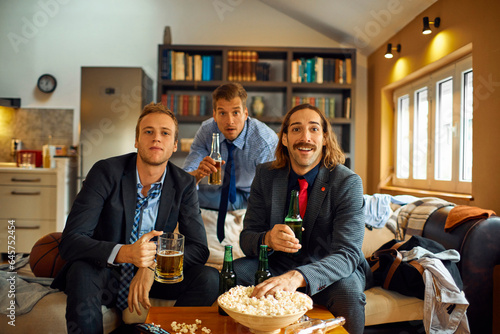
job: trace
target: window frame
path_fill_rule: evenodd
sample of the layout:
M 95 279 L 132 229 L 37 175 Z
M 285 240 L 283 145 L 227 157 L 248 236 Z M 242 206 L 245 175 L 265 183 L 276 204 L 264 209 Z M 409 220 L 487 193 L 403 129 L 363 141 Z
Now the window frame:
M 472 56 L 468 55 L 418 79 L 400 86 L 393 91 L 394 131 L 394 170 L 392 184 L 396 186 L 427 190 L 460 193 L 472 193 L 472 180 L 461 181 L 462 159 L 462 136 L 464 132 L 461 118 L 464 113 L 465 96 L 461 95 L 465 87 L 464 77 L 466 73 L 472 72 L 473 76 Z M 452 123 L 452 168 L 450 181 L 436 180 L 435 176 L 436 158 L 436 147 L 435 143 L 436 133 L 438 98 L 438 84 L 452 77 L 452 96 L 453 100 Z M 428 113 L 427 128 L 428 133 L 427 144 L 427 172 L 426 179 L 414 179 L 414 141 L 416 106 L 417 93 L 427 88 Z M 409 131 L 410 145 L 409 175 L 408 179 L 398 178 L 398 146 L 399 98 L 406 95 L 410 96 L 409 107 L 410 127 Z

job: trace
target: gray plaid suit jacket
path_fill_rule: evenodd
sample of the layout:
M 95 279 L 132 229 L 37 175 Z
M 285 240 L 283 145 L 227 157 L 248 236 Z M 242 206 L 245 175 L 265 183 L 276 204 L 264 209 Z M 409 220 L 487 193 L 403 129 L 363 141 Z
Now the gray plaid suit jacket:
M 364 232 L 363 192 L 361 178 L 345 166 L 339 165 L 331 170 L 321 166 L 308 199 L 307 209 L 303 221 L 304 227 L 301 256 L 291 257 L 283 252 L 275 251 L 269 257 L 270 265 L 281 266 L 283 272 L 293 269 L 300 271 L 307 281 L 306 292 L 312 296 L 339 280 L 349 276 L 359 269 L 363 274 L 368 266 L 361 250 Z M 285 218 L 288 180 L 289 168 L 270 170 L 270 162 L 258 166 L 252 186 L 247 210 L 244 221 L 244 228 L 240 236 L 240 245 L 246 256 L 258 256 L 259 245 L 265 232 L 272 229 L 274 225 L 283 223 Z

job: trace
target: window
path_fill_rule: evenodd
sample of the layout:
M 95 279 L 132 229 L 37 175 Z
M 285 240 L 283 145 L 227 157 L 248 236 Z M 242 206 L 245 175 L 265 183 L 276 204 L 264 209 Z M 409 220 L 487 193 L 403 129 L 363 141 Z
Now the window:
M 395 170 L 394 185 L 420 189 L 466 193 L 471 193 L 472 169 L 472 124 L 473 116 L 472 57 L 469 56 L 412 83 L 401 87 L 394 91 L 395 117 L 395 159 L 396 163 Z

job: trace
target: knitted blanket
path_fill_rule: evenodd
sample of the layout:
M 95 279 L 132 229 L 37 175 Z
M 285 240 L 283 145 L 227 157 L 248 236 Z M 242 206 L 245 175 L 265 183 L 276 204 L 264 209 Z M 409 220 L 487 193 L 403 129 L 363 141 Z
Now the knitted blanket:
M 413 235 L 421 236 L 425 223 L 430 215 L 435 211 L 446 206 L 454 206 L 454 204 L 441 199 L 433 197 L 423 197 L 402 207 L 397 217 L 398 224 L 403 230 L 405 234 L 405 240 L 407 240 Z

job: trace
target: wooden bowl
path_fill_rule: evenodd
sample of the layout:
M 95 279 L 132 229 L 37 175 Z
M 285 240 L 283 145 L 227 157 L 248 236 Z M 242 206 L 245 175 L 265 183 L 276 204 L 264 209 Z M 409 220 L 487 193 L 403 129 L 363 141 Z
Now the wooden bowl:
M 284 315 L 274 316 L 255 315 L 245 314 L 228 308 L 222 305 L 219 301 L 220 297 L 218 299 L 218 305 L 234 320 L 244 326 L 248 327 L 252 333 L 259 334 L 275 334 L 280 333 L 281 329 L 288 326 L 301 318 L 308 310 L 301 311 L 297 313 Z M 308 295 L 302 294 L 309 299 L 312 305 L 312 301 Z M 300 292 L 295 292 L 301 294 Z

